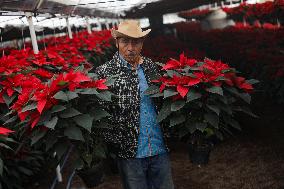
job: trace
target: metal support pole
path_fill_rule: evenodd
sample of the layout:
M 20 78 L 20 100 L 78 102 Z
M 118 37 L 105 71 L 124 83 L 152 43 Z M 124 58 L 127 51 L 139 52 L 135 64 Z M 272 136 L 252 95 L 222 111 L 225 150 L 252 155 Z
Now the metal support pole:
M 37 41 L 36 36 L 34 25 L 33 26 L 32 13 L 30 12 L 26 12 L 25 14 L 28 22 L 29 24 L 30 35 L 31 37 L 32 43 L 34 54 L 38 54 L 39 52 Z
M 281 26 L 281 24 L 278 18 L 277 19 L 277 25 L 279 29 Z
M 89 17 L 86 17 L 86 19 L 87 31 L 90 35 L 92 33 L 91 26 L 89 22 Z
M 71 28 L 69 21 L 69 17 L 67 17 L 66 20 L 67 27 L 68 31 L 68 35 L 70 39 L 73 39 Z
M 106 28 L 107 30 L 111 29 L 109 27 L 109 23 L 107 22 L 105 22 Z
M 0 40 L 2 51 L 2 55 L 4 58 L 5 54 L 3 43 L 3 40 L 2 35 L 3 31 L 1 31 L 5 29 L 3 28 L 4 29 L 0 28 Z
M 246 26 L 247 26 L 247 23 L 245 18 L 243 18 L 243 25 Z

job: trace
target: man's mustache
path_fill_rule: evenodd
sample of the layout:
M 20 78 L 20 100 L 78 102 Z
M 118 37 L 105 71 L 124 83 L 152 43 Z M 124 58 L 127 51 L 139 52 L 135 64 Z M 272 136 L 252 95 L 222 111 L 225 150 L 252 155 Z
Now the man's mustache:
M 127 56 L 136 56 L 138 54 L 134 53 L 128 53 Z

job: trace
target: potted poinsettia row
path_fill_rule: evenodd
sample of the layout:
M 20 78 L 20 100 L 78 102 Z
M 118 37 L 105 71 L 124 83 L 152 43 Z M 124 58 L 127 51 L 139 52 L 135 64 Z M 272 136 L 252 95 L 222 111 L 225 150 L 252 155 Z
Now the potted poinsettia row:
M 197 9 L 191 9 L 193 10 L 183 11 L 178 14 L 178 15 L 183 18 L 188 19 L 199 19 L 199 20 L 203 19 L 207 16 L 212 12 L 210 9 L 205 9 L 201 10 Z
M 163 98 L 163 105 L 158 115 L 158 121 L 167 123 L 169 128 L 173 130 L 179 134 L 180 138 L 186 138 L 190 145 L 190 152 L 194 152 L 201 153 L 208 156 L 210 149 L 206 141 L 209 136 L 215 135 L 221 139 L 228 135 L 232 134 L 233 130 L 238 130 L 242 129 L 235 118 L 236 112 L 243 112 L 256 117 L 250 110 L 248 106 L 251 101 L 250 93 L 253 91 L 253 84 L 259 82 L 253 79 L 248 80 L 237 75 L 237 71 L 221 61 L 217 61 L 206 58 L 203 60 L 190 59 L 181 53 L 179 60 L 171 59 L 165 64 L 158 63 L 161 67 L 162 76 L 154 81 L 146 92 L 149 95 L 154 98 Z M 192 160 L 198 164 L 207 162 L 199 156 L 201 154 L 191 153 Z
M 75 49 L 79 54 L 83 55 L 88 62 L 92 63 L 96 68 L 99 64 L 108 60 L 110 56 L 112 56 L 115 47 L 111 43 L 111 35 L 109 30 L 105 30 L 103 31 L 95 31 L 89 34 L 85 31 L 77 32 L 79 33 L 74 34 L 73 39 L 71 39 L 67 36 L 56 37 L 52 37 L 44 38 L 38 41 L 39 47 L 42 50 L 52 49 L 53 50 L 60 51 L 60 53 L 67 52 L 67 55 L 70 50 Z M 5 48 L 0 48 L 1 53 L 0 56 L 1 58 L 2 54 L 7 55 L 11 54 L 14 55 L 16 49 L 9 47 Z M 26 47 L 28 51 L 32 48 L 31 42 L 26 42 L 24 46 Z M 22 51 L 25 52 L 24 48 Z
M 42 47 L 44 43 L 46 46 L 50 46 L 55 47 L 59 45 L 60 46 L 70 46 L 76 49 L 81 52 L 83 56 L 87 59 L 87 61 L 91 63 L 96 67 L 100 65 L 103 62 L 107 61 L 112 55 L 114 51 L 114 47 L 111 42 L 111 35 L 109 30 L 104 30 L 102 31 L 95 31 L 90 34 L 89 35 L 86 31 L 78 32 L 76 35 L 75 33 L 73 39 L 68 38 L 67 36 L 59 37 L 53 37 L 45 39 L 41 39 L 43 40 L 39 41 Z
M 202 31 L 199 23 L 176 23 L 176 27 L 181 40 L 183 35 L 186 36 L 185 42 L 190 49 L 197 49 L 201 51 L 209 57 L 220 58 L 224 61 L 228 62 L 229 64 L 243 73 L 247 77 L 255 78 L 262 81 L 260 85 L 257 88 L 257 94 L 281 104 L 284 102 L 284 90 L 283 85 L 284 67 L 282 63 L 284 60 L 284 55 L 282 47 L 284 31 L 283 27 L 276 29 L 276 27 L 270 25 L 259 27 L 238 25 L 220 30 Z
M 254 19 L 261 20 L 271 21 L 273 18 L 275 22 L 277 18 L 282 19 L 284 11 L 284 4 L 283 0 L 278 0 L 274 1 L 268 1 L 263 3 L 259 3 L 253 4 L 243 3 L 236 7 L 230 8 L 226 7 L 222 8 L 231 18 L 235 18 L 238 19 L 242 21 L 243 18 L 250 20 L 256 20 Z
M 108 86 L 112 84 L 114 78 L 102 79 L 98 79 L 95 74 L 91 72 L 93 65 L 87 62 L 80 49 L 67 43 L 60 44 L 58 40 L 54 46 L 49 45 L 37 55 L 33 54 L 31 49 L 11 51 L 10 55 L 0 58 L 0 68 L 1 72 L 0 89 L 1 125 L 2 123 L 1 131 L 4 134 L 12 133 L 8 136 L 4 136 L 2 148 L 13 142 L 11 149 L 15 151 L 15 155 L 9 152 L 0 154 L 2 168 L 4 174 L 0 174 L 1 180 L 5 180 L 2 187 L 20 187 L 26 178 L 17 176 L 24 172 L 25 176 L 30 176 L 35 173 L 34 166 L 28 164 L 32 162 L 23 163 L 25 167 L 19 167 L 19 171 L 11 167 L 11 162 L 16 162 L 18 157 L 22 159 L 25 158 L 33 157 L 34 150 L 38 150 L 37 157 L 42 161 L 43 153 L 47 153 L 52 157 L 55 151 L 59 161 L 70 146 L 74 145 L 81 161 L 81 167 L 85 170 L 96 167 L 100 159 L 104 158 L 100 149 L 103 149 L 103 143 L 96 142 L 99 138 L 94 139 L 93 134 L 95 127 L 105 126 L 104 118 L 110 115 L 100 108 L 98 101 L 102 100 L 111 101 L 112 95 L 108 90 Z M 108 43 L 103 42 L 97 44 L 96 48 L 107 48 Z M 89 162 L 89 157 L 92 153 L 96 154 L 92 164 L 83 162 Z M 7 176 L 15 173 L 15 182 L 12 182 Z M 13 173 L 9 172 L 10 168 L 14 169 Z M 43 164 L 37 163 L 38 166 Z M 40 167 L 36 167 L 38 171 Z

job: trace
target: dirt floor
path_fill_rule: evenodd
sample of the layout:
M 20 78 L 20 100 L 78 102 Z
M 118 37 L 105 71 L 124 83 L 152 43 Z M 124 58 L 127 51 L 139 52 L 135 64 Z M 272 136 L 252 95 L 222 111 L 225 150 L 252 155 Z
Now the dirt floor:
M 208 165 L 200 167 L 191 163 L 188 157 L 186 144 L 180 143 L 173 143 L 170 156 L 172 165 L 173 177 L 176 189 L 284 189 L 284 113 L 283 108 L 270 104 L 265 105 L 265 101 L 261 100 L 262 104 L 254 104 L 254 112 L 258 114 L 261 118 L 257 119 L 241 116 L 240 121 L 244 131 L 223 142 L 216 145 L 210 155 L 210 161 Z M 111 175 L 104 178 L 104 183 L 94 189 L 122 189 L 121 183 L 118 175 Z M 72 183 L 72 189 L 82 189 L 86 188 L 78 176 L 75 176 Z

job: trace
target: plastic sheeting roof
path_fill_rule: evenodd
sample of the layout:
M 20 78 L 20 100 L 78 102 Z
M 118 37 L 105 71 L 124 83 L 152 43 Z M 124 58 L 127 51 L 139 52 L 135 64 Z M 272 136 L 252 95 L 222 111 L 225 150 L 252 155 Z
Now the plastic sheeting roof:
M 120 15 L 125 11 L 129 10 L 133 7 L 145 6 L 145 4 L 160 1 L 158 0 L 0 0 L 0 10 L 19 11 L 26 11 L 44 13 L 59 14 L 72 15 L 90 16 L 111 17 L 116 17 Z

